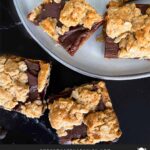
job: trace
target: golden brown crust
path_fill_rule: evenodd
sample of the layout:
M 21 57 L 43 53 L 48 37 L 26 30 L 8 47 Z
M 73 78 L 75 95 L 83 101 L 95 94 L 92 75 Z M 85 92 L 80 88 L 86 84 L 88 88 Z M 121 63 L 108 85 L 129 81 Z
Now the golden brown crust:
M 38 92 L 41 93 L 44 89 L 46 85 L 47 83 L 48 85 L 49 79 L 49 78 L 51 70 L 51 65 L 50 64 L 43 61 L 39 61 L 40 67 L 40 71 L 38 75 Z
M 25 63 L 23 63 L 25 61 L 23 61 L 18 62 L 16 58 L 15 60 L 14 57 L 6 57 L 2 56 L 1 58 L 0 56 L 0 66 L 1 70 L 0 75 L 0 98 L 1 96 L 0 102 L 2 106 L 9 110 L 13 109 L 19 102 L 24 102 L 27 100 L 29 91 L 28 80 L 26 72 L 27 67 Z M 23 62 L 21 63 L 19 62 Z
M 27 17 L 28 17 L 28 19 L 32 22 L 34 22 L 37 17 L 41 12 L 42 7 L 40 6 L 42 5 L 39 6 L 33 10 L 33 11 L 29 13 Z
M 76 126 L 81 125 L 81 124 L 83 120 L 83 114 L 87 113 L 88 111 L 87 109 L 83 107 L 83 105 L 75 103 L 72 98 L 65 99 L 61 98 L 56 101 L 54 101 L 54 103 L 49 105 L 50 110 L 51 112 L 49 117 L 51 124 L 51 126 L 57 130 L 57 134 L 60 136 L 64 136 L 67 135 L 66 129 L 67 130 L 73 129 L 73 126 L 76 125 Z
M 82 85 L 82 86 L 74 88 L 70 96 L 71 97 L 55 99 L 53 104 L 49 104 L 50 113 L 49 114 L 49 119 L 51 124 L 53 128 L 57 130 L 57 133 L 59 137 L 65 136 L 68 134 L 67 130 L 71 130 L 74 126 L 78 126 L 84 123 L 87 127 L 87 137 L 86 137 L 82 139 L 74 139 L 70 142 L 73 144 L 95 144 L 99 142 L 113 141 L 121 136 L 121 130 L 120 130 L 118 121 L 114 111 L 112 107 L 112 104 L 108 93 L 104 82 L 98 82 L 98 83 Z M 98 106 L 101 102 L 102 103 L 107 107 L 103 110 L 98 110 Z
M 21 113 L 25 115 L 30 118 L 40 118 L 41 116 L 44 112 L 46 107 L 45 108 L 45 104 L 44 104 L 39 100 L 37 100 L 33 102 L 28 102 L 24 104 L 26 105 L 21 105 L 20 109 L 20 113 Z
M 20 57 L 12 56 L 0 56 L 0 104 L 3 108 L 11 111 L 12 110 L 19 106 L 20 107 L 19 111 L 29 117 L 36 118 L 36 117 L 40 117 L 43 113 L 44 103 L 43 105 L 42 100 L 37 100 L 35 99 L 30 105 L 30 102 L 28 101 L 30 89 L 29 91 L 28 71 L 27 73 L 28 67 L 26 63 L 26 59 Z M 43 61 L 37 61 L 35 62 L 39 62 L 40 68 L 39 74 L 38 77 L 38 87 L 39 93 L 41 93 L 46 85 L 47 84 L 51 68 L 50 64 L 46 63 Z M 41 104 L 37 103 L 37 101 L 41 101 Z M 29 60 L 34 62 L 36 61 L 34 60 Z
M 95 9 L 91 7 L 88 3 L 85 2 L 85 0 L 71 0 L 67 1 L 63 9 L 62 10 L 60 15 L 60 19 L 61 23 L 67 27 L 75 26 L 79 25 L 83 25 L 86 28 L 91 29 L 94 24 L 102 21 L 102 17 L 97 13 Z
M 107 18 L 106 32 L 109 37 L 115 40 L 114 41 L 114 42 L 119 44 L 119 48 L 120 50 L 118 54 L 118 57 L 123 58 L 135 58 L 146 59 L 150 59 L 150 38 L 149 40 L 150 34 L 150 16 L 149 9 L 147 9 L 147 11 L 145 15 L 142 14 L 140 9 L 136 7 L 137 6 L 133 3 L 134 4 L 129 4 L 121 6 L 113 6 L 113 5 L 108 8 L 107 15 L 106 20 Z
M 74 144 L 93 144 L 97 143 L 101 141 L 106 142 L 113 141 L 119 138 L 121 135 L 122 134 L 119 128 L 119 126 L 117 118 L 115 112 L 111 109 L 107 109 L 103 112 L 96 112 L 88 114 L 84 119 L 84 124 L 87 125 L 88 128 L 87 133 L 88 136 L 86 138 L 82 139 L 78 139 L 73 141 Z
M 49 35 L 50 36 L 55 40 L 58 41 L 58 37 L 59 37 L 56 29 L 57 21 L 56 19 L 53 19 L 49 17 L 49 18 L 44 19 L 46 20 L 41 21 L 39 25 L 45 30 L 45 33 L 46 31 Z

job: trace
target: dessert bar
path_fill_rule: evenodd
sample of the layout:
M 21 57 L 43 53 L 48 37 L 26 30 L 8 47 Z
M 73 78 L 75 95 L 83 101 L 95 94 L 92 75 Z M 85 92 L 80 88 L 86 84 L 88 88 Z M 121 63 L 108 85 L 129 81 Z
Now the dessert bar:
M 122 133 L 120 129 L 118 120 L 113 108 L 109 95 L 104 82 L 92 82 L 94 83 L 79 86 L 71 89 L 67 89 L 59 94 L 55 96 L 51 96 L 49 99 L 49 106 L 48 106 L 50 110 L 49 115 L 49 120 L 52 127 L 56 130 L 59 140 L 60 144 L 95 144 L 101 142 L 110 142 L 116 141 L 120 137 Z
M 44 99 L 46 92 L 47 87 L 49 82 L 49 78 L 51 69 L 51 64 L 40 60 L 34 60 L 13 56 L 0 56 L 0 107 L 7 110 L 12 111 L 16 111 L 21 113 L 31 118 L 39 118 L 43 113 L 45 109 L 45 104 Z
M 144 59 L 150 59 L 150 5 L 146 4 L 137 4 L 133 3 L 122 5 L 116 3 L 115 5 L 109 5 L 108 8 L 105 19 L 105 25 L 104 29 L 105 33 L 105 57 L 108 58 L 123 58 Z
M 85 41 L 99 28 L 102 23 L 102 18 L 93 7 L 92 7 L 84 0 L 44 0 L 42 4 L 36 8 L 30 13 L 28 15 L 28 19 L 36 25 L 38 25 L 44 29 L 44 31 L 48 33 L 50 37 L 51 37 L 66 49 L 70 55 L 74 55 L 75 53 L 83 43 Z

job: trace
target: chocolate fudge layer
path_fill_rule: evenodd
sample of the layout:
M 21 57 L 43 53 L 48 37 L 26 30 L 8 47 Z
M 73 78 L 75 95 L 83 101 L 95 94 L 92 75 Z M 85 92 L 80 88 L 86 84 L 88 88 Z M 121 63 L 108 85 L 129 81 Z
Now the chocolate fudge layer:
M 51 125 L 56 131 L 59 138 L 59 142 L 62 144 L 95 144 L 101 142 L 103 142 L 114 141 L 120 137 L 122 133 L 120 129 L 118 120 L 116 115 L 113 109 L 111 101 L 107 90 L 104 82 L 97 82 L 99 83 L 94 83 L 88 84 L 73 88 L 74 89 L 68 89 L 57 95 L 53 97 L 50 97 L 49 102 L 49 110 L 50 108 L 49 116 L 49 120 Z
M 45 101 L 44 103 L 45 92 L 47 88 L 49 81 L 49 79 L 51 67 L 50 63 L 47 63 L 43 61 L 37 60 L 26 59 L 24 58 L 13 56 L 0 56 L 0 106 L 5 109 L 10 111 L 14 110 L 19 112 L 31 118 L 39 118 L 43 113 L 45 109 Z
M 42 4 L 36 8 L 28 15 L 28 19 L 33 22 L 33 23 L 42 27 L 49 35 L 50 36 L 61 45 L 68 51 L 70 55 L 75 55 L 73 54 L 77 51 L 84 41 L 90 37 L 90 35 L 98 29 L 102 23 L 102 17 L 97 13 L 95 9 L 91 7 L 88 3 L 85 2 L 85 0 L 44 0 Z
M 120 5 L 110 5 L 107 12 L 106 17 L 105 32 L 106 30 L 105 47 L 105 57 L 108 58 L 133 58 L 146 59 L 150 59 L 150 9 L 150 5 L 146 4 L 138 4 L 130 3 L 132 4 Z

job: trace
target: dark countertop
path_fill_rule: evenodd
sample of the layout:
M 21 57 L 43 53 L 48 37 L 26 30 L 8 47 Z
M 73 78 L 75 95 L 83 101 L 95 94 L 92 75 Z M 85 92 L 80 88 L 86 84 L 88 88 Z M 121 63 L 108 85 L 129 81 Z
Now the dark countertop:
M 150 78 L 145 79 L 136 80 L 130 81 L 106 81 L 107 87 L 109 91 L 115 110 L 119 119 L 123 135 L 117 143 L 122 144 L 150 144 L 150 116 L 149 118 L 150 110 Z M 9 53 L 27 57 L 44 59 L 53 61 L 53 68 L 51 77 L 50 88 L 48 89 L 48 93 L 56 93 L 62 90 L 67 87 L 71 87 L 75 85 L 79 85 L 88 82 L 90 82 L 97 79 L 92 78 L 84 76 L 73 71 L 63 66 L 48 55 L 29 35 L 25 30 L 18 17 L 16 13 L 13 5 L 10 0 L 0 0 L 0 11 L 1 9 L 0 18 L 0 53 Z M 16 124 L 12 119 L 12 112 L 8 112 L 4 110 L 0 110 L 0 125 L 4 126 L 8 131 L 8 135 L 4 140 L 0 141 L 0 143 L 51 143 L 51 137 L 47 138 L 46 127 L 40 130 L 41 126 L 35 130 L 36 121 L 27 121 L 26 126 L 22 125 L 23 119 L 17 119 Z M 46 139 L 45 141 L 39 140 L 32 140 L 32 136 L 39 138 L 40 134 Z M 50 128 L 46 117 L 40 120 L 49 128 Z M 22 137 L 22 133 L 26 133 L 26 135 Z M 31 140 L 28 140 L 30 136 Z M 51 131 L 48 132 L 51 134 Z M 34 131 L 34 133 L 30 133 Z

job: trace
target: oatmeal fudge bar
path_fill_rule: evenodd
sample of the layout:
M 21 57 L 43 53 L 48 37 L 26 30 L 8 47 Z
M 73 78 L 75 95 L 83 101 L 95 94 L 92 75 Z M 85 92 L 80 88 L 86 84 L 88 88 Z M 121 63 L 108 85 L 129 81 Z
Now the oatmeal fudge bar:
M 124 5 L 121 5 L 116 3 L 116 5 L 109 5 L 106 15 L 105 20 L 105 29 L 104 27 L 105 35 L 105 57 L 108 58 L 123 58 L 144 59 L 150 59 L 150 5 L 146 4 L 138 4 L 132 3 Z
M 95 9 L 90 6 L 85 0 L 44 0 L 42 4 L 36 8 L 28 15 L 28 19 L 35 24 L 38 25 L 44 29 L 49 35 L 51 37 L 66 49 L 70 55 L 74 55 L 75 53 L 83 43 L 86 40 L 99 28 L 102 23 L 102 17 L 97 13 Z
M 101 142 L 115 141 L 116 140 L 120 137 L 122 133 L 120 129 L 118 120 L 116 115 L 113 109 L 111 101 L 104 82 L 97 82 L 99 83 L 94 83 L 88 84 L 73 88 L 74 89 L 67 89 L 58 95 L 49 98 L 49 110 L 50 108 L 49 116 L 49 120 L 52 127 L 52 128 L 56 129 L 57 134 L 59 138 L 59 142 L 62 144 L 95 144 Z
M 51 64 L 43 61 L 37 60 L 26 59 L 24 58 L 13 56 L 0 56 L 0 107 L 10 111 L 16 111 L 21 113 L 31 118 L 39 118 L 43 113 L 45 109 L 45 104 L 44 99 L 47 87 L 48 86 L 51 67 Z

